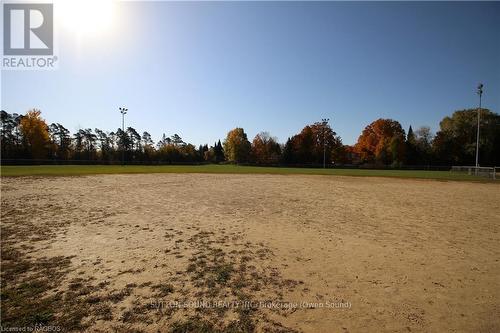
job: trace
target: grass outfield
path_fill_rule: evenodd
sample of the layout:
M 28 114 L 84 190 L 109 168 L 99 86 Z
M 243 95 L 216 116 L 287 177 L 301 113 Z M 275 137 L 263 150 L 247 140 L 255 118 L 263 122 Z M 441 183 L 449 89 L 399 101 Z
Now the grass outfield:
M 37 166 L 1 166 L 1 177 L 32 176 L 72 176 L 97 174 L 144 173 L 225 173 L 248 174 L 299 174 L 353 176 L 412 178 L 425 179 L 475 181 L 487 181 L 486 179 L 447 171 L 398 170 L 375 170 L 353 169 L 329 169 L 307 168 L 289 168 L 242 166 L 228 165 L 201 165 L 197 166 L 189 165 L 180 165 L 174 166 L 170 165 L 154 166 L 130 165 L 126 166 L 116 165 L 39 165 Z

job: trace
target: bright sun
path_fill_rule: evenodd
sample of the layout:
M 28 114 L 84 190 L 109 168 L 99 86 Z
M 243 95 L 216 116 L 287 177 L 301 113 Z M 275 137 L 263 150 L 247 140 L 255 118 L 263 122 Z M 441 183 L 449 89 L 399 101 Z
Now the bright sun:
M 94 37 L 106 32 L 112 28 L 116 9 L 116 4 L 114 0 L 58 0 L 54 6 L 57 17 L 63 29 L 79 37 Z

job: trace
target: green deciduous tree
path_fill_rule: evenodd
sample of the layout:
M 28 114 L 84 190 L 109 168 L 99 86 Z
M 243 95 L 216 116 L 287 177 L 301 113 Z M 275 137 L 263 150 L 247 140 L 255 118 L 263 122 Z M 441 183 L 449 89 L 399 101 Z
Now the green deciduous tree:
M 454 112 L 451 117 L 445 117 L 440 123 L 440 129 L 437 133 L 433 141 L 433 149 L 436 159 L 443 164 L 474 165 L 475 161 L 477 122 L 477 109 L 467 109 Z M 479 156 L 481 165 L 500 165 L 500 115 L 494 113 L 487 109 L 481 109 L 480 136 L 480 143 Z

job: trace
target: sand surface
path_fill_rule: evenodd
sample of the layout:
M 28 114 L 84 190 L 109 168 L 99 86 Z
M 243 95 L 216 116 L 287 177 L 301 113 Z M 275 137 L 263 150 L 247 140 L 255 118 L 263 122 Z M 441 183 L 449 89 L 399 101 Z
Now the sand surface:
M 20 283 L 49 276 L 50 288 L 38 296 L 59 300 L 47 325 L 65 323 L 78 307 L 79 322 L 65 328 L 86 331 L 151 332 L 174 330 L 204 330 L 292 332 L 500 332 L 500 186 L 496 184 L 377 178 L 314 176 L 166 174 L 42 178 L 3 178 L 1 182 L 2 252 L 15 255 L 3 257 L 2 287 L 19 288 Z M 29 262 L 32 268 L 13 275 L 18 262 Z M 13 303 L 1 303 L 7 317 Z

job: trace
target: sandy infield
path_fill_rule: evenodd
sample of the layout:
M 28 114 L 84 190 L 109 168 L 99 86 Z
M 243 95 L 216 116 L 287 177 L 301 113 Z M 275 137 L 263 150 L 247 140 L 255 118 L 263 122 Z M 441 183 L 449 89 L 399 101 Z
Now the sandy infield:
M 58 325 L 67 330 L 97 332 L 217 331 L 236 332 L 500 332 L 500 186 L 495 184 L 320 176 L 164 174 L 42 178 L 1 178 L 2 273 L 2 325 L 21 325 L 20 318 L 30 311 L 37 313 L 35 319 L 47 325 Z

